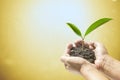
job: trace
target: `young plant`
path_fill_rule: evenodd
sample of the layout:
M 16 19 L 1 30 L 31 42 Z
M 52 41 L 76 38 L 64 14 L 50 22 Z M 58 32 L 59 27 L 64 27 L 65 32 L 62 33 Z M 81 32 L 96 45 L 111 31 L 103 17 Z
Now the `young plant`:
M 101 19 L 100 19 L 96 21 L 88 27 L 87 31 L 86 29 L 84 36 L 81 32 L 79 28 L 78 30 L 78 27 L 71 23 L 67 23 L 67 24 L 76 34 L 82 38 L 83 41 L 87 35 L 100 26 L 107 22 L 111 20 L 111 18 L 103 18 Z
M 88 27 L 89 28 L 85 31 L 84 36 L 81 32 L 80 29 L 77 29 L 79 28 L 75 25 L 71 23 L 67 23 L 67 24 L 76 34 L 82 38 L 83 42 L 81 46 L 77 47 L 73 47 L 71 50 L 70 55 L 73 56 L 78 56 L 88 60 L 89 62 L 94 63 L 94 61 L 96 58 L 94 52 L 88 48 L 84 46 L 84 40 L 87 35 L 91 33 L 91 32 L 105 23 L 113 19 L 109 18 L 103 18 L 101 19 L 100 19 L 96 21 Z

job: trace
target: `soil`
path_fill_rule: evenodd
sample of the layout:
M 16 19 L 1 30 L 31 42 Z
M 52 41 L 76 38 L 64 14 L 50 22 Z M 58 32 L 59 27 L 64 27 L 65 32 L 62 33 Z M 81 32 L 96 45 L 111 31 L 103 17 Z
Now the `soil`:
M 79 46 L 77 47 L 73 47 L 70 52 L 70 56 L 82 57 L 83 58 L 87 60 L 91 63 L 94 63 L 95 59 L 96 59 L 94 51 L 90 49 L 89 48 L 84 46 L 82 47 L 83 46 Z

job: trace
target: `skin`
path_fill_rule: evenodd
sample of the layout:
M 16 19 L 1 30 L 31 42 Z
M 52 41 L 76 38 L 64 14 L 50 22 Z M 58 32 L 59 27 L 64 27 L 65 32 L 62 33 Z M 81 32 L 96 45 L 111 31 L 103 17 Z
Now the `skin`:
M 65 53 L 61 58 L 61 60 L 64 64 L 66 69 L 70 71 L 71 72 L 80 74 L 87 80 L 111 80 L 106 77 L 106 76 L 96 69 L 95 65 L 94 65 L 90 63 L 84 59 L 79 57 L 72 57 L 69 55 L 70 51 L 70 49 L 74 46 L 71 44 L 69 44 L 66 49 L 65 52 Z M 84 41 L 76 41 L 75 44 L 75 46 L 78 46 L 82 44 L 83 42 Z M 91 45 L 93 44 L 90 44 L 84 43 L 86 45 L 84 46 L 91 47 L 91 49 L 95 48 Z
M 115 80 L 120 80 L 120 75 L 119 77 L 120 69 L 120 62 L 117 60 L 108 55 L 108 53 L 106 49 L 103 44 L 96 42 L 91 42 L 87 43 L 82 41 L 83 40 L 78 40 L 74 43 L 74 47 L 75 45 L 76 47 L 82 44 L 83 42 L 85 46 L 90 48 L 91 49 L 95 52 L 96 60 L 95 59 L 95 64 L 92 64 L 85 60 L 85 59 L 78 57 L 72 57 L 69 55 L 70 51 L 70 50 L 73 46 L 73 44 L 68 44 L 67 49 L 66 47 L 65 53 L 61 58 L 61 60 L 64 64 L 66 69 L 70 71 L 71 72 L 80 74 L 87 80 L 110 80 L 109 78 L 104 75 L 106 75 L 110 77 Z
M 96 58 L 95 64 L 98 70 L 100 70 L 110 77 L 115 80 L 120 80 L 120 75 L 119 77 L 120 69 L 120 61 L 117 60 L 113 58 L 109 55 L 108 54 L 107 50 L 106 49 L 103 44 L 96 42 L 92 43 L 89 44 L 94 51 L 97 59 Z
M 61 59 L 64 64 L 65 64 L 65 68 L 71 72 L 80 74 L 87 80 L 111 80 L 109 79 L 103 74 L 95 68 L 92 64 L 81 58 L 76 57 L 62 56 Z

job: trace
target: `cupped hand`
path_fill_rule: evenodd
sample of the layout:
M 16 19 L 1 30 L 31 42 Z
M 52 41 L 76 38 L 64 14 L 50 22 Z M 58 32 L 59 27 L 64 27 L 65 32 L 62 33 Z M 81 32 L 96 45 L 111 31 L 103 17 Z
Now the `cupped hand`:
M 80 57 L 74 57 L 69 55 L 71 48 L 76 46 L 76 47 L 82 44 L 84 42 L 82 41 L 78 41 L 73 44 L 75 45 L 71 44 L 68 44 L 66 50 L 65 49 L 65 54 L 61 57 L 61 61 L 64 63 L 66 69 L 70 71 L 71 72 L 80 74 L 81 67 L 86 66 L 84 65 L 88 65 L 92 66 L 93 65 L 86 60 Z M 89 47 L 88 44 L 85 44 L 86 47 Z
M 104 59 L 107 58 L 105 57 L 109 55 L 108 54 L 107 50 L 103 44 L 98 42 L 85 42 L 81 40 L 77 40 L 75 43 L 75 46 L 78 46 L 82 44 L 83 42 L 84 44 L 84 45 L 88 47 L 94 51 L 95 53 L 96 58 L 95 63 L 96 64 L 94 64 L 96 68 L 100 69 L 104 67 Z M 68 54 L 70 50 L 70 49 L 68 49 Z M 70 47 L 71 49 L 72 46 Z M 69 47 L 68 47 L 68 48 L 69 48 Z
M 95 53 L 96 58 L 95 62 L 95 66 L 99 69 L 103 68 L 104 66 L 104 61 L 106 57 L 107 55 L 108 57 L 108 54 L 107 50 L 103 44 L 98 42 L 89 42 L 88 44 L 90 49 L 91 48 Z

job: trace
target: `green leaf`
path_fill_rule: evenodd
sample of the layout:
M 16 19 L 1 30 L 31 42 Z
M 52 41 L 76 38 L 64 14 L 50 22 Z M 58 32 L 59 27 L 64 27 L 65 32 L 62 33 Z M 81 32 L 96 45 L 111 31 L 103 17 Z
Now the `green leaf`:
M 100 19 L 95 22 L 91 25 L 90 26 L 86 31 L 84 37 L 97 28 L 103 24 L 113 19 L 109 18 L 103 18 L 101 19 Z
M 75 25 L 71 23 L 67 23 L 67 24 L 78 36 L 82 37 L 82 33 L 81 32 Z

